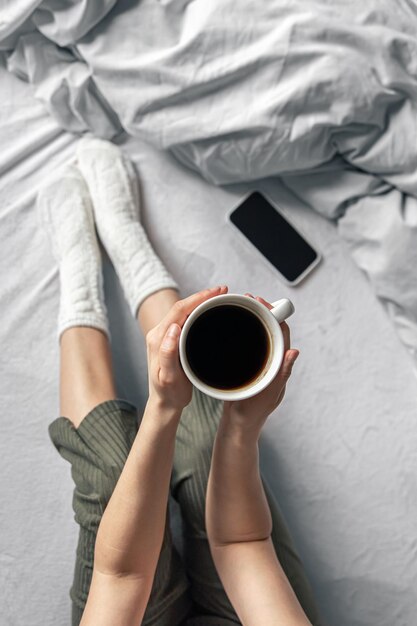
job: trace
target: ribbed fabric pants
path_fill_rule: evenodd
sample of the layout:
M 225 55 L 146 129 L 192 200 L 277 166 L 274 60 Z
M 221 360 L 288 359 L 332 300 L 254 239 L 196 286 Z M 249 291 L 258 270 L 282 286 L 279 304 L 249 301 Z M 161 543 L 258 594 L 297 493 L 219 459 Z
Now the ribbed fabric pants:
M 164 538 L 150 597 L 142 624 L 146 626 L 232 626 L 240 622 L 224 590 L 212 560 L 205 530 L 205 497 L 214 440 L 222 408 L 222 401 L 206 396 L 194 387 L 192 401 L 183 411 L 177 432 L 171 487 L 171 494 L 180 505 L 184 534 L 184 553 L 182 559 L 172 542 L 168 507 Z M 77 429 L 67 417 L 59 417 L 50 424 L 49 431 L 53 443 L 63 458 L 70 462 L 75 488 L 73 498 L 75 520 L 80 525 L 73 583 L 70 594 L 72 601 L 72 626 L 78 626 L 86 603 L 92 576 L 95 540 L 100 520 L 122 470 L 139 427 L 136 407 L 123 400 L 110 400 L 97 406 L 86 416 Z M 273 526 L 272 540 L 279 560 L 300 602 L 313 625 L 320 626 L 320 621 L 310 587 L 277 504 L 264 480 L 264 487 L 272 514 Z

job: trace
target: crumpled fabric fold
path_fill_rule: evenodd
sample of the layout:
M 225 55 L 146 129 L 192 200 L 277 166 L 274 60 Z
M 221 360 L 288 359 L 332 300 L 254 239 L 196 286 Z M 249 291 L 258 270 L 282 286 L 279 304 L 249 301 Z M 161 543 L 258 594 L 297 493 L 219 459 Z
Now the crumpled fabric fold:
M 170 150 L 177 158 L 216 186 L 278 176 L 305 202 L 328 219 L 339 220 L 339 232 L 349 246 L 358 265 L 366 273 L 416 363 L 417 348 L 416 315 L 416 264 L 417 234 L 413 221 L 417 182 L 417 3 L 410 0 L 270 0 L 263 2 L 224 0 L 142 0 L 138 2 L 79 0 L 7 0 L 0 18 L 0 50 L 10 46 L 8 68 L 35 85 L 36 94 L 63 127 L 78 134 L 87 130 L 100 137 L 111 138 L 122 129 L 160 149 Z
M 89 131 L 101 137 L 110 139 L 119 133 L 121 129 L 118 119 L 96 87 L 91 71 L 87 65 L 75 57 L 70 50 L 59 47 L 38 32 L 33 32 L 20 37 L 16 48 L 7 58 L 7 66 L 9 70 L 35 86 L 35 96 L 43 102 L 50 113 L 64 129 L 74 133 L 81 133 Z

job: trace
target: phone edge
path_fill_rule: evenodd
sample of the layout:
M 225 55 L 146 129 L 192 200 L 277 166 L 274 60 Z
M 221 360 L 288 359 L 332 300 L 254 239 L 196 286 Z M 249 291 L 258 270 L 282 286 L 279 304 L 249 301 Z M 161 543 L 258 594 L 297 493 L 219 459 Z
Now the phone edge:
M 294 225 L 290 219 L 288 219 L 281 207 L 276 202 L 272 200 L 268 193 L 258 189 L 253 189 L 241 198 L 229 209 L 225 215 L 225 221 L 234 228 L 246 244 L 259 253 L 264 262 L 278 274 L 283 282 L 288 286 L 296 286 L 304 280 L 323 259 L 322 255 L 312 243 L 305 235 L 302 229 Z M 230 215 L 249 197 L 256 192 L 257 192 L 264 196 L 277 212 L 281 213 L 285 220 L 301 235 L 314 251 L 317 255 L 315 260 L 293 281 L 289 281 L 276 267 L 242 232 L 230 219 Z

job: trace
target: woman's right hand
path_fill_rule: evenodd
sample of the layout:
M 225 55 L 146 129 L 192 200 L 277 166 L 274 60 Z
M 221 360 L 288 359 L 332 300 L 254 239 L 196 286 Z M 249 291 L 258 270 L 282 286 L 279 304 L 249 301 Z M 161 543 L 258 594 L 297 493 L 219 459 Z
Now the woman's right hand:
M 284 398 L 286 386 L 291 374 L 293 365 L 299 354 L 298 350 L 290 348 L 290 330 L 286 321 L 280 324 L 283 333 L 284 341 L 284 354 L 282 363 L 280 369 L 275 377 L 268 386 L 259 393 L 247 399 L 235 401 L 224 401 L 223 417 L 227 425 L 236 426 L 249 432 L 258 437 L 263 426 L 267 418 L 278 406 Z M 273 308 L 272 304 L 257 295 L 256 299 L 269 309 Z M 244 295 L 254 298 L 251 294 L 247 293 Z
M 149 400 L 161 408 L 180 413 L 191 400 L 192 394 L 192 384 L 185 374 L 179 359 L 179 339 L 182 327 L 190 313 L 199 305 L 212 297 L 227 293 L 227 286 L 221 286 L 210 289 L 206 289 L 191 295 L 184 299 L 177 301 L 160 323 L 149 331 L 146 336 L 149 379 Z

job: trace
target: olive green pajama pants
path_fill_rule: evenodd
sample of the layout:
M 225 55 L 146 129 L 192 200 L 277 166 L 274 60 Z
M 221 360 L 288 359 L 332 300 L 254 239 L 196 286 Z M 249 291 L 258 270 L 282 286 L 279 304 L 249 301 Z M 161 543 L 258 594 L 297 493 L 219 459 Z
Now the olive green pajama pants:
M 211 398 L 193 388 L 192 402 L 183 410 L 177 433 L 171 484 L 171 494 L 180 506 L 183 523 L 184 552 L 181 558 L 173 543 L 170 529 L 168 509 L 163 543 L 157 567 L 152 590 L 142 624 L 148 626 L 232 626 L 240 622 L 223 588 L 212 560 L 205 530 L 205 496 L 214 439 L 222 408 L 222 401 Z M 63 458 L 70 462 L 74 482 L 73 507 L 79 528 L 74 577 L 70 593 L 72 604 L 72 626 L 78 626 L 86 603 L 92 575 L 95 539 L 100 520 L 122 470 L 139 427 L 137 409 L 124 400 L 110 400 L 95 407 L 84 419 L 77 430 L 67 418 L 59 417 L 50 424 L 49 431 L 53 443 Z M 300 602 L 313 625 L 319 626 L 320 622 L 311 590 L 289 534 L 273 496 L 264 481 L 265 489 L 273 519 L 272 538 L 278 558 Z

